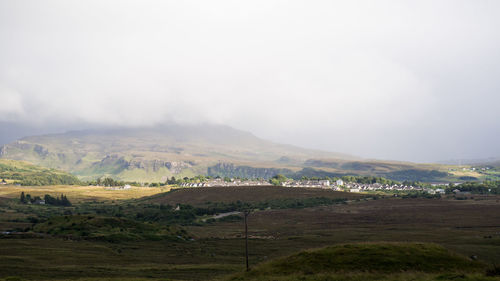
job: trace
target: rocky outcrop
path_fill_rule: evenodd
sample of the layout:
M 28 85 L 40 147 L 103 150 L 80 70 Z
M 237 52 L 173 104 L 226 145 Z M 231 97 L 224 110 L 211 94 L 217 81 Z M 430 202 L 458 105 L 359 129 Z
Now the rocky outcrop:
M 259 178 L 268 179 L 278 174 L 283 174 L 288 175 L 293 173 L 293 171 L 289 169 L 269 168 L 258 168 L 247 166 L 236 166 L 231 163 L 219 163 L 213 166 L 208 167 L 208 175 L 214 177 L 218 176 L 223 177 L 229 177 L 252 178 Z
M 41 158 L 46 158 L 50 154 L 49 150 L 45 147 L 41 145 L 37 144 L 27 143 L 23 141 L 17 141 L 11 144 L 0 146 L 0 157 L 8 157 L 8 152 L 9 148 L 11 148 L 17 150 L 28 151 L 26 152 L 32 151 L 36 153 Z
M 155 172 L 159 171 L 162 168 L 167 168 L 172 174 L 177 174 L 183 171 L 181 170 L 187 169 L 192 167 L 194 163 L 190 162 L 176 161 L 150 160 L 134 159 L 127 161 L 124 157 L 117 155 L 108 155 L 97 164 L 101 167 L 110 166 L 114 166 L 115 169 L 122 170 L 126 169 L 130 170 L 137 169 L 142 169 Z
M 48 156 L 49 154 L 49 153 L 48 149 L 40 145 L 36 144 L 35 144 L 33 148 L 33 152 L 34 151 L 40 156 L 43 158 Z
M 310 167 L 324 167 L 333 168 L 337 168 L 339 167 L 339 163 L 337 162 L 326 161 L 313 159 L 309 159 L 304 162 L 304 164 L 305 166 Z

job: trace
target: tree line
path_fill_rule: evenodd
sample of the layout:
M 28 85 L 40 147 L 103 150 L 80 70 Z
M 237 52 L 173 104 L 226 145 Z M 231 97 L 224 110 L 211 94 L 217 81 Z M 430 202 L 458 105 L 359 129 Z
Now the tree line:
M 331 177 L 327 176 L 323 177 L 312 177 L 302 176 L 299 180 L 328 180 L 334 182 L 340 179 L 344 182 L 347 182 L 363 184 L 375 184 L 375 183 L 391 185 L 400 184 L 399 182 L 385 178 L 381 177 L 371 176 L 358 176 L 346 175 L 348 176 L 335 177 Z M 271 178 L 269 182 L 274 185 L 281 185 L 281 183 L 285 182 L 293 179 L 289 178 L 288 179 L 285 175 L 279 174 Z M 414 185 L 422 183 L 413 182 Z
M 446 190 L 447 193 L 451 193 L 455 190 L 458 190 L 462 192 L 469 192 L 477 194 L 500 194 L 500 181 L 485 181 L 483 182 L 466 182 L 461 184 L 457 186 L 452 185 L 451 183 L 449 186 Z
M 43 198 L 44 204 L 59 206 L 70 206 L 72 205 L 66 195 L 62 194 L 59 196 L 54 197 L 48 194 L 45 194 Z M 20 197 L 20 202 L 24 204 L 30 204 L 28 203 L 34 204 L 32 203 L 42 202 L 42 198 L 39 196 L 31 196 L 30 194 L 26 194 L 22 191 Z

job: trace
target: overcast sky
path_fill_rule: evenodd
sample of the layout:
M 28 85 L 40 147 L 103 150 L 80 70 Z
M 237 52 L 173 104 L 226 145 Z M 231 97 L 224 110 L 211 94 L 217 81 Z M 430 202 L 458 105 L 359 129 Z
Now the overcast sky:
M 4 140 L 25 133 L 108 125 L 141 126 L 173 121 L 183 123 L 211 122 L 229 125 L 274 141 L 374 158 L 422 161 L 500 156 L 500 1 L 438 1 L 269 1 L 122 1 L 40 1 L 0 0 L 0 131 Z

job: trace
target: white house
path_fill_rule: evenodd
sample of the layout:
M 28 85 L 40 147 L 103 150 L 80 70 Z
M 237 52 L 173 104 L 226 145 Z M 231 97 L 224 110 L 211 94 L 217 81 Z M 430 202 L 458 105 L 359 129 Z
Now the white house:
M 319 183 L 321 186 L 328 186 L 330 185 L 330 181 L 328 180 L 320 180 Z
M 344 184 L 343 180 L 339 179 L 336 181 L 336 185 L 338 186 L 342 186 Z

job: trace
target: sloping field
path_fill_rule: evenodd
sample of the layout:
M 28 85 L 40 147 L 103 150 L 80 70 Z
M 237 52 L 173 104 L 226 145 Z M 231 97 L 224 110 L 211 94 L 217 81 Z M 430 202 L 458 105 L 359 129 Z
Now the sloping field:
M 168 191 L 170 187 L 155 188 L 143 187 L 136 187 L 134 186 L 129 189 L 114 189 L 109 187 L 97 186 L 56 185 L 44 186 L 24 186 L 0 185 L 0 197 L 11 198 L 19 198 L 22 191 L 33 196 L 39 196 L 43 197 L 46 193 L 53 196 L 58 196 L 62 194 L 66 195 L 71 202 L 93 201 L 98 200 L 102 201 L 123 200 L 148 196 L 162 192 Z
M 201 205 L 210 202 L 222 202 L 227 203 L 239 201 L 244 202 L 256 202 L 277 199 L 285 199 L 292 198 L 297 199 L 322 197 L 334 199 L 336 198 L 355 199 L 364 197 L 364 195 L 354 193 L 340 192 L 325 189 L 315 188 L 277 187 L 271 186 L 248 186 L 243 187 L 216 187 L 194 188 L 188 188 L 174 189 L 169 192 L 156 195 L 143 199 L 147 201 L 154 203 L 171 204 L 169 205 L 180 204 Z
M 23 185 L 43 185 L 66 184 L 78 184 L 81 182 L 74 176 L 65 172 L 34 165 L 28 162 L 4 159 L 0 159 L 0 179 L 8 180 L 8 182 L 17 182 Z
M 470 273 L 474 274 L 484 270 L 485 265 L 454 253 L 436 244 L 420 243 L 363 243 L 361 244 L 348 244 L 332 246 L 320 249 L 304 251 L 282 258 L 261 264 L 250 271 L 233 277 L 229 280 L 347 280 L 351 273 L 364 274 L 364 278 L 371 279 L 370 274 L 400 274 L 400 280 L 406 280 L 404 273 L 412 272 L 408 279 L 412 279 L 414 273 Z M 460 280 L 467 280 L 464 274 Z M 448 280 L 445 276 L 439 280 Z

